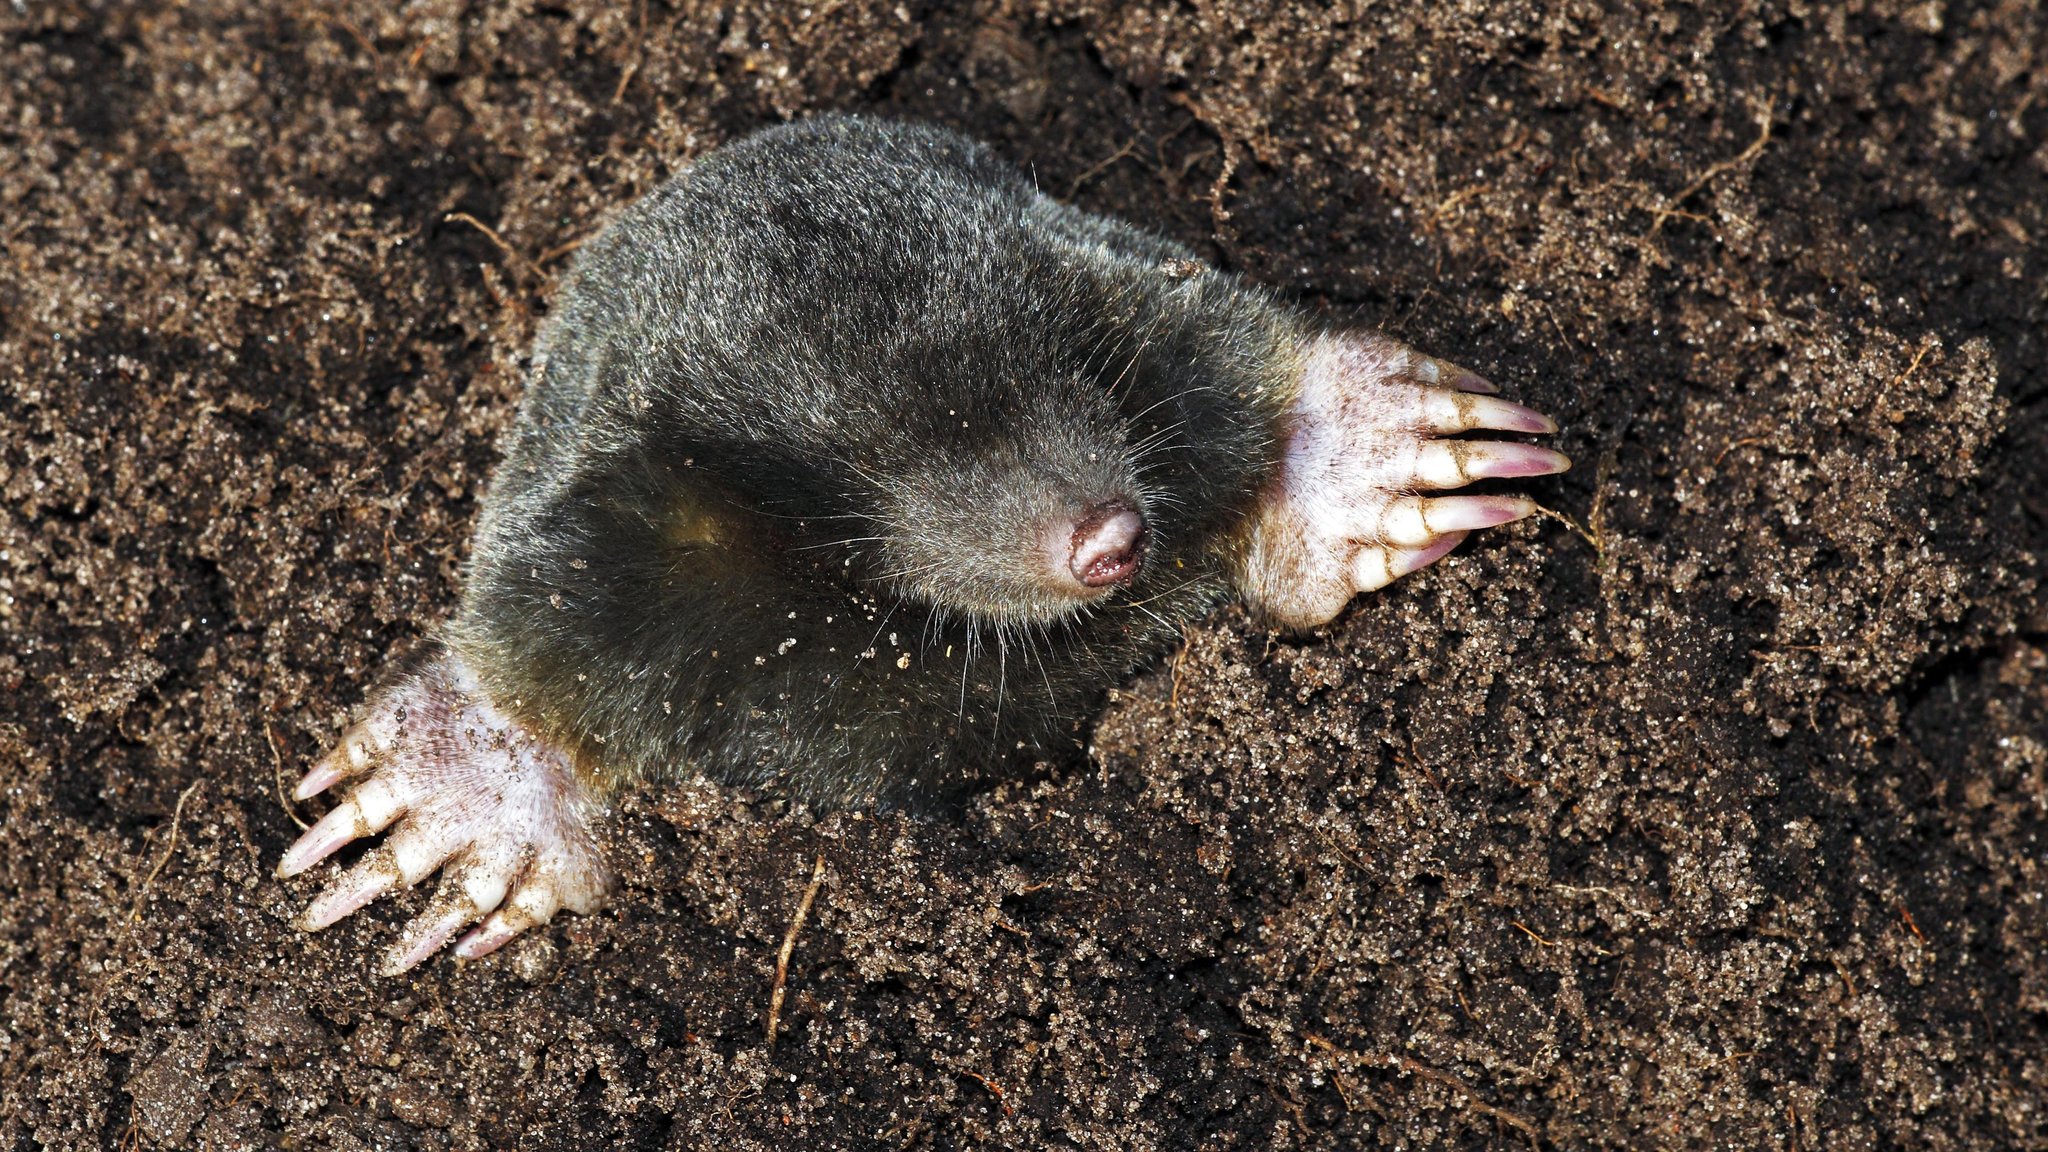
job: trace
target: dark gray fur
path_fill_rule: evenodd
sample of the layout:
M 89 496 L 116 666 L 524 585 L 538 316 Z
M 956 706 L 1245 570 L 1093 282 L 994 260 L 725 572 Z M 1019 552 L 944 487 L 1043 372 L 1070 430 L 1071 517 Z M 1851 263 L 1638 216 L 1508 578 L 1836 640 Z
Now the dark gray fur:
M 937 128 L 830 116 L 769 130 L 715 151 L 624 212 L 583 250 L 539 343 L 528 393 L 483 514 L 464 602 L 448 639 L 502 706 L 569 746 L 598 785 L 693 770 L 745 784 L 770 782 L 810 802 L 923 798 L 1065 746 L 1106 687 L 1160 652 L 1227 590 L 1228 557 L 1259 489 L 1275 468 L 1301 322 L 1258 291 L 1197 264 L 1179 244 L 1051 201 L 981 145 Z M 1139 576 L 1089 611 L 1063 614 L 1007 586 L 1003 534 L 1044 502 L 1134 481 L 1151 533 Z

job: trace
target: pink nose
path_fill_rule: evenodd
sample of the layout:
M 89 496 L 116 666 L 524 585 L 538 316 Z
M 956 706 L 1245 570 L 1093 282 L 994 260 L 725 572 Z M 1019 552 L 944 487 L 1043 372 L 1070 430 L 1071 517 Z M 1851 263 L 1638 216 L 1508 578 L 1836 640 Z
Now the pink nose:
M 1086 511 L 1073 530 L 1069 569 L 1078 582 L 1089 588 L 1100 588 L 1126 581 L 1135 575 L 1144 552 L 1146 525 L 1139 512 L 1120 500 L 1111 500 L 1095 505 Z

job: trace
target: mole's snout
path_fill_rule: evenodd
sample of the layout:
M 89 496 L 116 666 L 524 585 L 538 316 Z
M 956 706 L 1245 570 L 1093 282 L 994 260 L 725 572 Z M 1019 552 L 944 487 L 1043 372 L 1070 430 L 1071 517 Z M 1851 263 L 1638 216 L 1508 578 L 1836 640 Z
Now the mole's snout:
M 1144 554 L 1147 528 L 1144 519 L 1138 511 L 1122 500 L 1108 500 L 1088 508 L 1072 529 L 1068 568 L 1074 579 L 1087 588 L 1103 588 L 1127 581 L 1136 574 Z

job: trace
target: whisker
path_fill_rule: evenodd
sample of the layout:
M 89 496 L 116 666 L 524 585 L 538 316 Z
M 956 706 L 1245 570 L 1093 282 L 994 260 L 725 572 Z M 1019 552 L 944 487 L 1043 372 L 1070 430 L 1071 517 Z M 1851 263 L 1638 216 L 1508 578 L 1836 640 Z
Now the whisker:
M 1140 601 L 1127 601 L 1119 603 L 1116 607 L 1128 607 L 1141 608 L 1146 605 L 1176 594 L 1202 582 L 1207 577 L 1201 576 L 1194 576 L 1177 585 L 1163 590 Z
M 1027 646 L 1026 651 L 1037 668 L 1045 690 L 1047 705 L 1056 721 L 1065 722 L 1059 707 L 1059 702 L 1051 682 L 1047 663 L 1039 656 L 1036 646 Z M 1045 637 L 1045 645 L 1049 650 L 1051 643 L 1050 627 L 1042 622 L 1037 625 Z
M 991 718 L 991 728 L 992 744 L 995 734 L 1000 730 L 1000 721 L 1006 693 L 1007 649 L 1007 629 L 999 624 L 995 630 L 998 659 L 998 681 L 995 705 Z
M 889 538 L 882 536 L 870 536 L 846 538 L 815 544 L 794 546 L 788 550 L 793 551 L 815 550 L 846 546 L 852 544 L 871 542 L 884 542 Z
M 868 520 L 872 517 L 858 513 L 818 513 L 806 514 L 774 512 L 765 508 L 752 508 L 757 514 L 773 518 L 802 521 L 847 519 Z M 842 497 L 853 497 L 851 493 L 842 493 Z
M 965 704 L 971 667 L 977 643 L 977 631 L 971 628 L 965 632 L 963 666 L 961 676 L 958 708 L 955 719 L 965 723 Z

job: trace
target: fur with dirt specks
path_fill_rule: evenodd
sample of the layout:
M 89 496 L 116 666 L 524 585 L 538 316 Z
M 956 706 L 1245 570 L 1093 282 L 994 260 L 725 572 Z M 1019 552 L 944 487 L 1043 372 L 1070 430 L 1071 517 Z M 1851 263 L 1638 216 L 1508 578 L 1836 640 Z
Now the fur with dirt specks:
M 729 782 L 768 782 L 811 802 L 933 798 L 1026 757 L 1071 747 L 1097 696 L 1227 593 L 1225 554 L 1275 463 L 1302 330 L 1292 314 L 1165 239 L 1054 203 L 978 144 L 934 128 L 831 116 L 770 130 L 711 154 L 626 211 L 582 252 L 538 348 L 529 391 L 485 510 L 462 608 L 447 638 L 503 706 L 572 749 L 601 790 L 640 776 L 702 770 Z M 1146 560 L 1134 582 L 1083 611 L 1035 597 L 1019 573 L 1017 525 L 1075 496 L 1134 485 L 1151 530 Z

